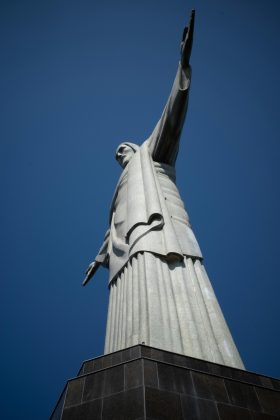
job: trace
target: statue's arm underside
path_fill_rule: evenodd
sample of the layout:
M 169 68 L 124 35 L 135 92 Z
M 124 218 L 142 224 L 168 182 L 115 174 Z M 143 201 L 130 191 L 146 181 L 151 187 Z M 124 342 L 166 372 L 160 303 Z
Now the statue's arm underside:
M 106 267 L 108 267 L 108 248 L 110 236 L 110 229 L 108 229 L 105 235 L 103 243 L 95 259 L 95 261 L 102 265 Z
M 182 67 L 180 62 L 170 95 L 161 117 L 148 141 L 153 160 L 171 165 L 175 165 L 179 147 L 179 141 L 185 118 L 187 109 L 191 75 L 191 70 L 190 66 L 184 69 Z

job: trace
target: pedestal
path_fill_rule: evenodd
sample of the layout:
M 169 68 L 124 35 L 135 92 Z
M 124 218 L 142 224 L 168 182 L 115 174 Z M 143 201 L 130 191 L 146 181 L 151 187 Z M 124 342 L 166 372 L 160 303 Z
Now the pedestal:
M 50 419 L 55 420 L 145 420 L 197 420 L 273 420 L 280 419 L 280 381 L 273 378 L 157 349 L 142 345 L 138 345 L 84 362 L 77 377 L 68 381 Z

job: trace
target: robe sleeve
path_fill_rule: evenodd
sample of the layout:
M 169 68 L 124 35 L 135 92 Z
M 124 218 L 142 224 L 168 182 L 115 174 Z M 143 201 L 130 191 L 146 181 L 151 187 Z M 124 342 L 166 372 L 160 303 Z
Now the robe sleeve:
M 106 232 L 103 243 L 96 257 L 95 256 L 95 261 L 98 262 L 105 267 L 108 268 L 109 262 L 109 249 L 110 229 Z
M 191 76 L 191 69 L 189 65 L 186 69 L 183 69 L 180 62 L 178 68 L 171 92 L 161 117 L 148 140 L 150 152 L 154 161 L 168 164 L 174 166 L 176 161 L 179 147 L 179 142 L 184 122 L 188 104 L 188 100 Z

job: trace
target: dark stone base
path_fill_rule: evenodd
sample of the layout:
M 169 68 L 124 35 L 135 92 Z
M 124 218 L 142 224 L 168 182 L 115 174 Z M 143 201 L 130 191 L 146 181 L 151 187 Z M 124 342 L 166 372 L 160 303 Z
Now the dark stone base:
M 163 419 L 172 420 L 192 420 L 196 419 L 207 420 L 272 420 L 280 419 L 280 381 L 275 379 L 260 375 L 149 347 L 142 345 L 137 345 L 121 351 L 116 352 L 90 360 L 84 362 L 77 377 L 69 380 L 52 415 L 50 420 L 107 420 L 111 419 L 122 420 L 159 420 Z

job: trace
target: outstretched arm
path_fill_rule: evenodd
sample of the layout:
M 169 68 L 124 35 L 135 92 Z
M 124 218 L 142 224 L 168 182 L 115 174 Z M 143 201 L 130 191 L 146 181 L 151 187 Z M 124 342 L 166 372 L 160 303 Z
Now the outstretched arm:
M 94 261 L 90 264 L 85 273 L 86 275 L 85 279 L 83 280 L 82 285 L 85 286 L 91 279 L 95 274 L 101 264 L 102 265 L 108 268 L 108 249 L 110 234 L 110 229 L 106 231 L 105 237 L 103 243 Z
M 191 69 L 189 63 L 192 48 L 194 27 L 195 11 L 193 10 L 190 17 L 189 26 L 184 28 L 181 46 L 181 56 L 177 72 L 170 95 L 161 117 L 148 141 L 153 160 L 171 165 L 175 164 L 179 146 L 179 141 L 184 122 L 187 109 L 189 91 L 191 76 Z

